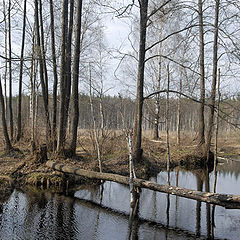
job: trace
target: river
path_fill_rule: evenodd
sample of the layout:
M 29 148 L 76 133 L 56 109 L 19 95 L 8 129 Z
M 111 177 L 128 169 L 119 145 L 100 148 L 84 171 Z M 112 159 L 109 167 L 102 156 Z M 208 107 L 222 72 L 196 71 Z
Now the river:
M 0 204 L 0 240 L 54 239 L 59 240 L 59 239 L 116 240 L 127 239 L 128 233 L 129 195 L 129 191 L 128 187 L 112 182 L 105 182 L 102 186 L 82 187 L 72 195 L 54 193 L 47 191 L 40 190 L 22 191 L 16 188 L 8 200 Z M 218 206 L 213 206 L 205 203 L 143 189 L 140 195 L 139 210 L 138 219 L 134 221 L 132 235 L 134 239 L 206 239 L 211 237 L 213 239 L 240 239 L 240 210 L 234 209 L 228 209 Z M 214 180 L 214 175 L 212 171 L 209 175 L 203 170 L 188 171 L 181 169 L 174 169 L 170 174 L 170 184 L 191 189 L 201 190 L 212 189 Z M 240 194 L 239 186 L 240 166 L 240 162 L 234 161 L 218 163 L 216 192 L 223 193 Z M 160 172 L 157 177 L 150 179 L 161 184 L 166 184 L 167 172 Z

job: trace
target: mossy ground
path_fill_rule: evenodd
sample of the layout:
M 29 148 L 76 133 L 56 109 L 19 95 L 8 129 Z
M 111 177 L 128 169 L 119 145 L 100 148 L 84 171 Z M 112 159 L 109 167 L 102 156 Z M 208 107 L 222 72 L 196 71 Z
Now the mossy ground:
M 7 176 L 0 176 L 0 202 L 3 202 L 7 200 L 11 194 L 13 190 L 13 183 L 12 178 L 11 178 Z

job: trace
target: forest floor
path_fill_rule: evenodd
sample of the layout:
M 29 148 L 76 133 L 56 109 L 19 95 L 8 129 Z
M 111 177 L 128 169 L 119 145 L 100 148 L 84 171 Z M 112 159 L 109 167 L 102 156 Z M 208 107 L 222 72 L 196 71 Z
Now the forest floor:
M 61 185 L 63 178 L 61 173 L 55 171 L 36 161 L 36 154 L 31 154 L 31 142 L 23 140 L 14 144 L 14 148 L 19 149 L 5 154 L 4 147 L 4 142 L 0 141 L 0 191 L 6 192 L 10 188 L 28 183 L 34 185 L 42 185 L 50 182 L 53 185 Z M 120 133 L 111 133 L 104 139 L 102 151 L 103 156 L 102 160 L 103 172 L 125 175 L 129 175 L 128 145 L 125 136 Z M 143 138 L 142 146 L 143 150 L 143 160 L 135 165 L 137 178 L 147 178 L 156 174 L 166 169 L 166 162 L 167 156 L 165 135 L 162 135 L 159 140 L 153 140 L 146 135 Z M 98 162 L 94 142 L 89 133 L 84 132 L 78 140 L 77 156 L 73 158 L 60 158 L 52 154 L 48 154 L 48 159 L 71 166 L 88 170 L 99 171 Z M 183 165 L 191 167 L 198 167 L 197 161 L 201 161 L 201 157 L 197 156 L 196 151 L 197 146 L 193 138 L 189 135 L 182 135 L 182 145 L 177 145 L 175 136 L 171 134 L 170 140 L 171 168 L 179 165 Z M 228 137 L 224 136 L 219 138 L 218 144 L 219 156 L 225 158 L 240 159 L 240 152 L 239 135 L 236 133 Z

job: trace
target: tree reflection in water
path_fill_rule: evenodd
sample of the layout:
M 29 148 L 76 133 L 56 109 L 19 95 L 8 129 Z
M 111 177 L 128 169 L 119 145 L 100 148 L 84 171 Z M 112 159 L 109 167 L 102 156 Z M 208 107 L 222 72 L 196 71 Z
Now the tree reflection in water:
M 128 235 L 129 219 L 129 188 L 115 183 L 105 182 L 103 185 L 90 188 L 83 188 L 70 197 L 43 191 L 31 191 L 23 192 L 16 190 L 6 202 L 1 204 L 0 219 L 0 239 L 5 240 L 17 238 L 24 239 L 118 239 L 127 239 Z M 237 239 L 240 233 L 239 226 L 240 221 L 239 210 L 227 210 L 221 207 L 215 206 L 184 198 L 143 189 L 140 195 L 136 216 L 132 222 L 131 233 L 131 239 L 196 239 L 197 235 L 201 238 L 220 238 Z M 199 190 L 210 191 L 213 189 L 214 177 L 214 173 L 202 170 L 187 171 L 183 169 L 176 169 L 170 173 L 171 184 L 176 186 Z M 217 190 L 221 192 L 228 192 L 238 193 L 238 182 L 234 180 L 231 174 L 225 174 L 218 172 Z M 166 184 L 167 172 L 161 172 L 154 180 L 161 184 Z

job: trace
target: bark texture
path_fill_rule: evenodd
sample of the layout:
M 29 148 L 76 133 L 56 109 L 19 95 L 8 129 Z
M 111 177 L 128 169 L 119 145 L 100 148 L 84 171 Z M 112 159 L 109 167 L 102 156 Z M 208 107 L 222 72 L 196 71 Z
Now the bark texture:
M 8 134 L 7 125 L 5 115 L 5 108 L 3 92 L 2 90 L 1 77 L 0 78 L 0 100 L 2 111 L 1 110 L 2 114 L 2 119 L 3 131 L 5 140 L 6 148 L 7 151 L 11 150 L 12 148 L 11 142 Z
M 199 27 L 199 39 L 200 47 L 199 45 L 200 50 L 199 54 L 200 68 L 200 95 L 199 114 L 199 118 L 198 137 L 198 145 L 202 147 L 205 142 L 205 125 L 204 114 L 205 94 L 205 73 L 204 66 L 205 68 L 204 61 L 204 38 L 203 19 L 203 4 L 202 0 L 198 0 L 198 7 Z
M 141 147 L 142 137 L 142 127 L 143 105 L 143 98 L 144 76 L 145 60 L 146 40 L 147 18 L 148 4 L 148 0 L 142 0 L 140 4 L 140 30 L 139 51 L 138 67 L 137 88 L 137 96 L 136 103 L 135 122 L 134 127 L 133 142 L 133 146 L 134 156 L 135 160 L 139 161 L 141 159 L 142 151 Z
M 218 29 L 219 9 L 219 0 L 216 0 L 215 10 L 215 14 L 214 33 L 213 54 L 213 65 L 212 84 L 211 88 L 210 107 L 210 112 L 208 125 L 208 129 L 206 143 L 206 151 L 207 161 L 209 158 L 209 153 L 211 144 L 212 134 L 214 122 L 214 111 L 215 107 L 216 91 L 217 75 L 218 55 Z
M 61 58 L 60 79 L 60 99 L 59 120 L 59 124 L 58 141 L 57 150 L 59 154 L 62 154 L 64 150 L 65 136 L 66 131 L 64 130 L 65 128 L 64 124 L 65 120 L 65 109 L 66 105 L 65 103 L 66 95 L 65 82 L 66 72 L 66 68 L 65 63 L 66 65 L 66 58 L 65 60 L 66 54 L 65 55 L 66 46 L 67 32 L 68 12 L 68 0 L 64 0 L 63 2 L 62 15 L 62 29 L 61 50 Z
M 23 20 L 22 37 L 22 43 L 21 52 L 20 69 L 19 84 L 19 88 L 18 105 L 18 118 L 17 123 L 18 125 L 17 130 L 18 128 L 17 135 L 17 141 L 19 141 L 21 137 L 22 133 L 22 86 L 23 68 L 23 59 L 24 55 L 25 39 L 25 35 L 26 17 L 26 10 L 27 0 L 24 0 L 24 11 Z
M 79 69 L 80 51 L 80 47 L 81 27 L 82 7 L 82 0 L 78 0 L 77 11 L 76 31 L 75 36 L 75 48 L 74 52 L 73 69 L 73 75 L 72 94 L 72 98 L 73 114 L 72 129 L 71 150 L 73 154 L 74 156 L 76 152 L 77 132 L 79 117 L 79 104 L 78 93 L 79 73 Z
M 51 29 L 51 44 L 52 52 L 53 70 L 54 81 L 53 86 L 53 108 L 52 127 L 53 145 L 54 150 L 56 147 L 56 140 L 57 136 L 56 132 L 57 122 L 57 86 L 58 82 L 57 65 L 56 57 L 55 42 L 55 35 L 54 13 L 53 4 L 53 0 L 50 0 L 49 5 L 50 3 L 50 15 L 51 21 L 50 25 Z
M 8 33 L 9 51 L 9 103 L 9 112 L 10 130 L 10 138 L 13 139 L 13 117 L 12 100 L 12 55 L 11 38 L 11 8 L 12 8 L 11 4 L 11 0 L 9 0 L 8 11 L 8 22 L 9 26 Z
M 42 50 L 41 42 L 40 29 L 38 11 L 38 0 L 35 0 L 35 27 L 36 33 L 37 53 L 39 58 L 40 76 L 40 80 L 42 91 L 44 107 L 45 116 L 46 126 L 47 131 L 46 138 L 47 142 L 49 142 L 49 138 L 51 135 L 51 126 L 49 114 L 48 103 L 48 93 L 44 75 L 44 64 Z

